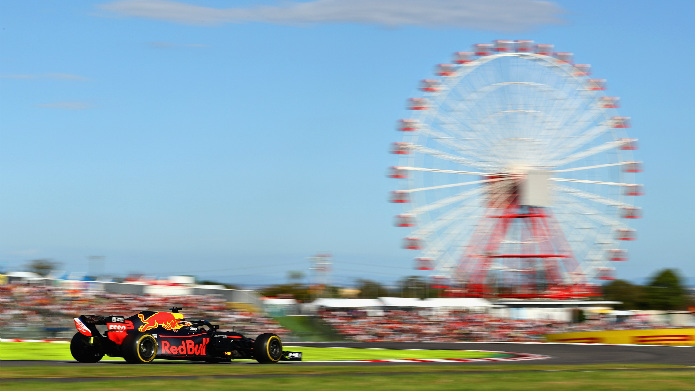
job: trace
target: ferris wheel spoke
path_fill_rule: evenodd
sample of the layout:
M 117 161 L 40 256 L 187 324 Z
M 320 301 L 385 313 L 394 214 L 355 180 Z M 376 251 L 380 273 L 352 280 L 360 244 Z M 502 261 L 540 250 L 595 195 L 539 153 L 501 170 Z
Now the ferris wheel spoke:
M 563 123 L 564 128 L 569 136 L 581 135 L 585 133 L 589 126 L 603 122 L 606 116 L 606 109 L 601 108 L 599 105 L 599 101 L 595 96 L 590 99 L 578 97 L 579 98 L 575 99 L 574 107 L 570 109 L 576 111 L 580 110 L 581 115 L 575 116 L 568 116 Z
M 432 140 L 437 143 L 450 148 L 457 153 L 462 154 L 462 157 L 468 156 L 472 158 L 465 159 L 472 165 L 476 164 L 480 165 L 482 163 L 472 163 L 486 161 L 487 157 L 480 152 L 484 149 L 476 141 L 481 139 L 479 135 L 482 131 L 479 127 L 469 127 L 466 129 L 456 123 L 445 115 L 439 115 L 433 119 L 438 121 L 439 127 L 447 132 L 445 133 L 430 131 L 433 136 Z M 455 136 L 457 140 L 468 141 L 468 144 L 462 144 L 454 142 Z
M 609 141 L 586 150 L 578 152 L 563 159 L 555 162 L 555 167 L 561 167 L 579 160 L 619 147 L 625 143 L 621 140 L 612 140 L 614 141 Z
M 455 151 L 461 152 L 469 150 L 471 152 L 470 148 L 453 137 L 433 129 L 430 127 L 423 127 L 420 131 L 423 135 L 429 137 L 429 139 L 438 144 Z M 428 152 L 441 157 L 448 156 L 443 153 L 438 153 L 438 151 L 424 146 L 419 146 L 414 143 L 413 148 L 416 151 Z M 464 157 L 457 158 L 459 161 L 472 166 L 476 165 L 475 161 L 480 160 L 480 156 L 474 156 L 478 158 L 473 161 Z M 471 154 L 475 155 L 477 154 L 473 153 Z
M 593 184 L 613 186 L 629 187 L 630 186 L 640 186 L 635 184 L 616 182 L 595 181 L 593 180 L 570 179 L 566 178 L 549 178 L 549 180 L 559 182 L 569 182 L 578 183 Z
M 464 231 L 468 228 L 463 224 L 459 223 L 454 225 L 451 229 L 445 230 L 443 235 L 433 235 L 432 240 L 426 241 L 427 245 L 423 251 L 423 255 L 428 258 L 439 258 L 445 253 L 452 250 L 452 249 L 449 245 L 454 238 L 461 236 Z
M 605 124 L 597 121 L 578 119 L 568 119 L 568 121 L 559 124 L 556 133 L 559 136 L 551 138 L 552 147 L 555 152 L 552 156 L 554 158 L 560 155 L 566 155 L 570 152 L 575 151 L 590 143 L 598 137 L 611 129 Z
M 460 156 L 457 156 L 450 154 L 434 149 L 419 145 L 411 145 L 410 148 L 415 153 L 421 153 L 426 154 L 439 159 L 448 161 L 462 165 L 482 169 L 486 169 L 487 167 L 479 161 L 473 161 Z
M 418 171 L 438 173 L 460 174 L 465 175 L 471 175 L 482 176 L 488 173 L 480 172 L 465 171 L 457 170 L 436 169 L 434 168 L 410 167 L 399 166 L 398 169 L 409 171 Z
M 439 200 L 434 202 L 417 207 L 408 211 L 408 215 L 409 214 L 416 216 L 436 210 L 442 208 L 448 207 L 457 202 L 473 197 L 478 196 L 482 191 L 479 187 L 471 190 L 467 191 L 445 198 Z
M 587 219 L 598 223 L 602 226 L 613 229 L 618 229 L 626 226 L 617 219 L 609 218 L 603 213 L 582 203 L 578 203 L 576 198 L 570 197 L 564 197 L 570 208 L 578 212 Z M 573 193 L 566 193 L 567 196 L 573 196 Z
M 472 212 L 469 211 L 476 206 L 464 204 L 459 207 L 452 208 L 441 215 L 438 219 L 418 227 L 412 234 L 416 237 L 425 237 L 430 235 L 434 232 L 441 230 L 445 227 L 455 225 L 461 222 L 461 217 Z
M 549 171 L 553 173 L 570 172 L 575 171 L 590 170 L 600 168 L 623 166 L 627 165 L 626 164 L 626 162 L 616 162 L 618 163 L 613 163 L 594 165 L 591 166 L 577 167 L 567 169 L 555 170 L 554 170 Z
M 570 127 L 565 129 L 567 131 L 562 135 L 564 137 L 553 140 L 554 152 L 551 156 L 553 158 L 566 155 L 578 149 L 591 142 L 601 135 L 609 130 L 609 127 L 604 124 L 600 124 L 589 127 L 580 126 L 585 124 L 578 124 L 574 130 Z
M 533 140 L 534 138 L 532 133 L 525 128 L 522 128 L 514 133 L 509 131 L 501 132 L 489 131 L 489 135 L 481 145 L 488 151 L 495 151 L 497 145 L 501 145 L 506 140 L 514 141 Z M 538 110 L 512 108 L 498 111 L 491 113 L 482 119 L 482 127 L 489 129 L 495 129 L 498 122 L 495 121 L 496 117 L 499 118 L 514 113 L 518 113 L 531 114 L 532 117 L 541 117 L 542 113 Z M 513 127 L 506 126 L 506 128 L 511 128 Z
M 427 245 L 423 249 L 421 259 L 430 260 L 438 259 L 437 266 L 432 269 L 439 273 L 451 273 L 454 269 L 454 265 L 459 256 L 459 249 L 450 245 L 453 242 L 458 242 L 465 239 L 471 227 L 461 220 L 455 221 L 447 229 L 434 232 L 423 242 Z
M 454 187 L 466 186 L 494 181 L 496 179 L 484 179 L 486 180 L 481 180 L 465 182 L 456 183 L 427 187 L 409 189 L 400 191 L 403 193 L 412 193 L 425 191 L 442 189 Z
M 468 94 L 459 93 L 462 97 L 461 101 L 443 101 L 441 104 L 441 110 L 455 112 L 462 112 L 469 108 L 476 107 L 475 102 L 479 101 L 487 95 L 496 93 L 500 89 L 512 86 L 521 86 L 530 87 L 533 89 L 539 89 L 543 91 L 554 91 L 546 85 L 534 82 L 522 82 L 510 81 L 508 82 L 503 82 L 487 85 L 477 90 L 472 91 Z M 506 94 L 497 94 L 496 97 L 506 97 Z
M 481 254 L 485 254 L 484 248 L 486 244 L 487 240 L 486 236 L 490 234 L 493 230 L 494 221 L 491 219 L 479 219 L 473 230 L 473 232 L 469 240 L 465 245 L 461 258 L 468 261 L 460 264 L 456 273 L 455 278 L 461 280 L 465 279 L 469 276 L 475 274 L 476 266 L 482 261 Z

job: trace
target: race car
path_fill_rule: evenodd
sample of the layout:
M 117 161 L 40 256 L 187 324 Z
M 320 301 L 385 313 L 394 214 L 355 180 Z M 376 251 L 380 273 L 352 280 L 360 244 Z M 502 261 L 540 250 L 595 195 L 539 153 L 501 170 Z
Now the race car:
M 181 308 L 175 307 L 166 312 L 142 311 L 129 317 L 118 316 L 82 315 L 73 319 L 78 331 L 71 340 L 70 349 L 73 358 L 79 362 L 88 363 L 98 362 L 106 355 L 113 357 L 122 357 L 129 363 L 148 363 L 156 359 L 205 361 L 210 363 L 229 362 L 234 359 L 254 359 L 260 363 L 275 363 L 279 361 L 301 361 L 303 353 L 284 351 L 282 342 L 278 335 L 271 333 L 264 333 L 253 339 L 236 332 L 218 331 L 219 325 L 213 325 L 205 320 L 188 320 L 179 312 Z

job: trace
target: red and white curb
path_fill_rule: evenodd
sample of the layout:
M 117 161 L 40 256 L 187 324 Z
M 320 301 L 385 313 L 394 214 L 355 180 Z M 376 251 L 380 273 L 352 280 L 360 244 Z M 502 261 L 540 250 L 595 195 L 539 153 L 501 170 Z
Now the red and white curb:
M 307 362 L 327 363 L 331 362 L 352 363 L 362 363 L 366 362 L 383 363 L 438 363 L 491 362 L 507 362 L 520 361 L 539 360 L 550 359 L 550 356 L 524 353 L 518 353 L 498 351 L 480 350 L 458 350 L 462 352 L 470 352 L 500 354 L 507 356 L 505 357 L 473 358 L 465 358 L 459 359 L 455 358 L 449 359 L 379 359 L 357 360 L 322 361 L 309 361 Z M 365 350 L 390 350 L 382 348 L 365 348 Z M 426 349 L 402 349 L 412 351 L 428 350 Z M 326 347 L 336 349 L 346 349 L 343 347 Z
M 532 354 L 488 351 L 479 351 L 485 353 L 493 353 L 504 354 L 510 357 L 471 358 L 466 358 L 458 359 L 454 358 L 450 359 L 394 359 L 358 360 L 355 362 L 372 362 L 405 363 L 462 363 L 485 362 L 505 362 L 520 361 L 537 360 L 550 359 L 550 356 Z
M 449 363 L 468 362 L 504 362 L 517 361 L 540 360 L 546 360 L 552 357 L 548 356 L 544 356 L 539 354 L 508 353 L 504 353 L 512 356 L 510 357 L 500 357 L 478 358 L 417 358 L 409 358 L 394 360 L 359 360 L 355 362 L 389 362 L 396 363 L 441 362 Z

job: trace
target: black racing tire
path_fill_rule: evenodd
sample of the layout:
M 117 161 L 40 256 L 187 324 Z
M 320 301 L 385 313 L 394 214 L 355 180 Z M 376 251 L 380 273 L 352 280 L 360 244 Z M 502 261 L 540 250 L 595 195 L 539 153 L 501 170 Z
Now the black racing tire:
M 254 342 L 254 358 L 260 363 L 264 364 L 277 362 L 281 359 L 283 352 L 282 342 L 277 335 L 270 333 L 265 333 L 258 336 Z
M 70 345 L 70 352 L 75 360 L 82 363 L 95 363 L 101 360 L 105 353 L 96 345 L 90 342 L 91 338 L 78 332 L 72 337 Z
M 126 336 L 121 345 L 121 351 L 124 358 L 128 363 L 135 364 L 148 363 L 154 360 L 158 351 L 157 340 L 151 334 L 145 333 L 134 333 Z

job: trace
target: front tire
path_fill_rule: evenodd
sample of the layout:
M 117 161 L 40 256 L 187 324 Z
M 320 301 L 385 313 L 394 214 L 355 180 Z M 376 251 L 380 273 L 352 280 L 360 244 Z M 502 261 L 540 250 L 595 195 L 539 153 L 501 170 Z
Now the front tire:
M 70 345 L 70 352 L 75 360 L 82 363 L 95 363 L 99 361 L 103 358 L 104 354 L 95 344 L 91 343 L 91 337 L 86 336 L 78 332 L 72 337 Z
M 121 346 L 123 357 L 129 363 L 133 364 L 148 363 L 154 360 L 157 354 L 158 347 L 156 339 L 151 334 L 143 333 L 136 333 L 126 336 Z
M 269 333 L 265 333 L 258 336 L 254 342 L 254 357 L 258 362 L 263 364 L 268 363 L 274 363 L 279 361 L 282 356 L 283 348 L 281 340 L 277 335 Z

